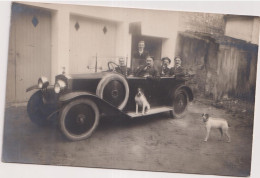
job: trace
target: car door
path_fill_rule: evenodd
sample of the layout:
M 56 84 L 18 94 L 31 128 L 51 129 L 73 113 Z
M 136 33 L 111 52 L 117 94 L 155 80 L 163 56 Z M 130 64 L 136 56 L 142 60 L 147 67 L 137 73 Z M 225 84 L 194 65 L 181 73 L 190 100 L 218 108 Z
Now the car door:
M 184 81 L 180 80 L 170 77 L 159 77 L 161 78 L 153 79 L 150 83 L 150 87 L 152 91 L 151 90 L 152 100 L 153 106 L 160 106 L 169 105 L 172 100 L 174 89 L 181 85 L 183 82 Z

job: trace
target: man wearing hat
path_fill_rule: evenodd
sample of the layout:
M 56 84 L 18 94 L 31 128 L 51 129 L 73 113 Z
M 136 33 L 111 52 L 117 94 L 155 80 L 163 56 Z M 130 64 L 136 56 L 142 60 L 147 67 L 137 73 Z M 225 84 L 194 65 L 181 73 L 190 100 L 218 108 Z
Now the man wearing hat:
M 160 71 L 160 76 L 163 77 L 169 77 L 171 74 L 171 68 L 169 68 L 169 63 L 170 65 L 171 61 L 168 57 L 165 57 L 161 59 L 162 63 L 162 65 Z

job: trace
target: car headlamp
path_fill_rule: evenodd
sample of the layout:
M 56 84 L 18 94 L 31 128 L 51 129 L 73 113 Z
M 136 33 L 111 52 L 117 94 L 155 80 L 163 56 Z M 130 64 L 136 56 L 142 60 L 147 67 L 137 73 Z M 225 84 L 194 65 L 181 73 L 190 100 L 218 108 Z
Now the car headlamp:
M 49 86 L 49 82 L 47 78 L 48 77 L 40 77 L 38 80 L 38 88 L 40 89 L 47 88 L 48 84 Z
M 59 80 L 55 83 L 54 88 L 55 93 L 60 93 L 60 91 L 64 89 L 66 87 L 66 83 L 64 81 L 60 80 Z

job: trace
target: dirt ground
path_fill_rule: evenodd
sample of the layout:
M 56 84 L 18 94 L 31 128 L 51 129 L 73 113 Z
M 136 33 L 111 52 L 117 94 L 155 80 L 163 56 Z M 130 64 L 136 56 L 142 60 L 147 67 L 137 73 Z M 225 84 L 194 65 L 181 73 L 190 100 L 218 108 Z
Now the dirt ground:
M 246 110 L 241 110 L 242 116 L 238 111 L 235 113 L 223 108 L 213 106 L 208 103 L 195 101 L 190 104 L 186 117 L 179 119 L 171 119 L 167 113 L 139 119 L 129 120 L 123 120 L 120 118 L 103 118 L 94 134 L 89 139 L 76 142 L 71 142 L 64 138 L 56 124 L 46 127 L 38 127 L 31 122 L 27 115 L 25 106 L 6 108 L 4 131 L 4 139 L 2 161 L 7 162 L 60 165 L 87 167 L 126 169 L 188 173 L 210 174 L 236 176 L 246 176 L 250 175 L 252 144 L 253 122 L 253 116 Z M 204 142 L 205 130 L 201 117 L 202 112 L 206 112 L 214 116 L 226 118 L 231 126 L 230 129 L 231 143 L 224 142 L 219 140 L 220 134 L 218 130 L 212 130 L 208 142 Z

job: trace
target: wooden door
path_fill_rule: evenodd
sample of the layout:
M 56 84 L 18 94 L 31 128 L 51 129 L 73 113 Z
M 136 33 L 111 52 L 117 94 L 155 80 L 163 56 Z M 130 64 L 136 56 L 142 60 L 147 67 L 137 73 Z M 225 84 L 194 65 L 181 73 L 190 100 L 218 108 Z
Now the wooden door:
M 246 99 L 250 96 L 250 79 L 249 81 L 250 75 L 250 70 L 251 56 L 249 52 L 240 50 L 238 53 L 238 61 L 237 76 L 237 80 L 236 93 L 238 97 Z
M 51 17 L 50 13 L 44 10 L 30 8 L 26 6 L 21 5 L 13 4 L 12 11 L 11 34 L 10 38 L 9 55 L 8 72 L 8 80 L 11 80 L 7 84 L 7 97 L 9 101 L 13 100 L 17 102 L 27 101 L 32 94 L 32 92 L 26 93 L 26 88 L 38 83 L 36 82 L 40 76 L 45 76 L 50 78 L 51 70 Z
M 70 23 L 70 73 L 85 73 L 94 72 L 96 57 L 97 55 L 97 62 L 98 70 L 106 70 L 107 68 L 107 62 L 111 60 L 115 62 L 115 58 L 116 58 L 115 54 L 116 36 L 116 23 L 111 22 L 107 21 L 77 16 L 71 16 Z

